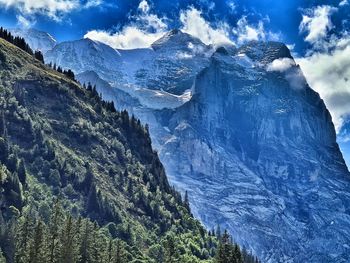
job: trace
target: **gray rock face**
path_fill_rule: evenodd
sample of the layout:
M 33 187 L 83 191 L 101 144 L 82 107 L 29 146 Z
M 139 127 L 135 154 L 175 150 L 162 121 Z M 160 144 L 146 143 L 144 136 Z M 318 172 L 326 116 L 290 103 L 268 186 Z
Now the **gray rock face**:
M 174 112 L 168 123 L 162 123 L 168 127 L 174 136 L 163 145 L 161 155 L 175 184 L 189 191 L 194 212 L 206 225 L 213 227 L 215 222 L 230 229 L 237 241 L 252 249 L 266 262 L 349 262 L 350 258 L 350 187 L 350 177 L 339 149 L 330 115 L 319 96 L 305 82 L 298 67 L 294 66 L 286 72 L 267 72 L 264 66 L 249 68 L 240 66 L 236 59 L 220 52 L 213 55 L 210 66 L 199 74 L 197 78 L 192 99 Z M 283 57 L 285 47 L 270 43 L 274 50 L 269 56 L 251 57 L 255 64 L 264 65 Z M 286 76 L 292 73 L 301 78 L 302 85 L 295 89 Z
M 83 50 L 74 43 L 59 44 L 49 55 L 50 60 L 64 67 L 68 67 L 79 73 L 78 78 L 97 84 L 99 89 L 107 99 L 115 97 L 113 101 L 132 112 L 145 123 L 149 123 L 153 144 L 157 148 L 171 181 L 180 189 L 189 191 L 193 213 L 211 228 L 218 224 L 229 229 L 237 241 L 253 251 L 265 262 L 350 262 L 350 176 L 339 149 L 330 115 L 319 95 L 308 86 L 299 67 L 295 63 L 287 47 L 277 42 L 253 42 L 238 48 L 220 48 L 215 52 L 196 39 L 175 29 L 153 44 L 152 48 L 135 50 L 115 50 L 101 47 L 102 43 L 88 44 Z M 72 58 L 66 62 L 65 57 Z

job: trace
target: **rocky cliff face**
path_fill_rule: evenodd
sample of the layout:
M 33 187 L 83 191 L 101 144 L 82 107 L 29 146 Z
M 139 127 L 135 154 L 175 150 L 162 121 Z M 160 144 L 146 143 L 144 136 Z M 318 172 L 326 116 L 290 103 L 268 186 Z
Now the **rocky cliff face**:
M 347 262 L 349 258 L 349 238 L 347 234 L 350 230 L 350 197 L 349 188 L 350 177 L 337 144 L 334 129 L 330 115 L 319 96 L 307 85 L 298 66 L 292 66 L 284 72 L 266 71 L 267 66 L 277 59 L 288 58 L 290 55 L 285 46 L 277 43 L 268 43 L 256 48 L 256 42 L 239 49 L 237 55 L 231 56 L 223 52 L 217 52 L 212 57 L 210 66 L 200 73 L 197 78 L 192 99 L 174 112 L 168 123 L 162 124 L 168 126 L 174 136 L 163 144 L 161 154 L 174 182 L 182 188 L 190 191 L 195 214 L 205 223 L 216 222 L 230 229 L 239 242 L 251 247 L 267 262 Z M 243 53 L 251 58 L 251 66 L 242 65 L 239 60 Z
M 266 262 L 348 262 L 350 258 L 350 177 L 336 141 L 336 136 L 330 115 L 320 97 L 307 84 L 300 69 L 295 63 L 286 45 L 274 42 L 263 43 L 253 42 L 236 49 L 218 48 L 214 54 L 211 49 L 190 36 L 174 30 L 152 45 L 150 49 L 118 51 L 112 69 L 119 73 L 111 75 L 109 71 L 105 71 L 88 56 L 79 64 L 71 64 L 58 59 L 63 51 L 69 56 L 69 49 L 50 53 L 50 60 L 79 72 L 89 69 L 94 71 L 113 88 L 127 92 L 134 100 L 124 100 L 125 106 L 144 122 L 149 122 L 153 143 L 157 148 L 172 182 L 180 189 L 189 191 L 191 204 L 194 214 L 210 227 L 218 224 L 229 229 L 238 242 L 250 248 Z M 117 93 L 115 101 L 121 100 Z

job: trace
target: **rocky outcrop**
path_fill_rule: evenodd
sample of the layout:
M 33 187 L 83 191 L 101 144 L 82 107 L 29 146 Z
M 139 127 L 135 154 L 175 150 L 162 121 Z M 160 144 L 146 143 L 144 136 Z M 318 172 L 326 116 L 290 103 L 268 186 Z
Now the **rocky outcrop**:
M 162 124 L 168 127 L 173 135 L 161 148 L 161 155 L 175 184 L 190 193 L 194 213 L 210 227 L 214 227 L 212 221 L 230 229 L 238 242 L 251 248 L 266 262 L 348 262 L 350 258 L 349 236 L 350 230 L 350 177 L 336 141 L 336 136 L 330 115 L 319 95 L 308 86 L 298 66 L 293 65 L 282 72 L 266 70 L 275 59 L 291 58 L 288 50 L 283 44 L 273 43 L 252 44 L 241 47 L 233 57 L 221 51 L 212 56 L 210 66 L 201 72 L 196 79 L 193 96 L 190 101 L 175 111 L 169 121 Z M 242 56 L 250 57 L 250 64 L 241 64 Z

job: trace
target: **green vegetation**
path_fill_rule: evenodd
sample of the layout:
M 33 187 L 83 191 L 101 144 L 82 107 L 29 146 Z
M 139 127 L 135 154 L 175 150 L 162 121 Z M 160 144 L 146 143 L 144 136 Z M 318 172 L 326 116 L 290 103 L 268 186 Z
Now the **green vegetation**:
M 187 194 L 184 199 L 168 182 L 162 164 L 152 147 L 147 127 L 125 111 L 117 112 L 112 103 L 103 101 L 92 86 L 85 88 L 77 84 L 72 78 L 46 66 L 31 55 L 0 39 L 0 248 L 0 262 L 30 262 L 159 262 L 163 263 L 180 262 L 228 262 L 233 263 L 242 261 L 220 261 L 214 257 L 217 246 L 222 247 L 216 236 L 208 233 L 190 213 Z

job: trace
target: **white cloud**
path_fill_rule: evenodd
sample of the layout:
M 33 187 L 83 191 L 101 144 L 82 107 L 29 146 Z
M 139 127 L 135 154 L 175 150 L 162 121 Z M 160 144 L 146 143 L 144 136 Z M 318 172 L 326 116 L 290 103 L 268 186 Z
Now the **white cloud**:
M 339 9 L 329 6 L 319 6 L 312 10 L 308 10 L 308 15 L 304 15 L 302 23 L 300 25 L 300 29 L 309 32 L 305 39 L 312 44 L 312 49 L 308 51 L 306 57 L 295 59 L 301 67 L 307 80 L 311 87 L 319 93 L 324 100 L 327 107 L 330 112 L 337 131 L 339 131 L 343 123 L 344 119 L 350 116 L 350 49 L 350 34 L 346 31 L 330 34 L 330 30 L 334 27 L 331 21 L 331 14 Z M 340 6 L 346 5 L 348 1 L 341 1 Z
M 275 40 L 279 39 L 279 35 L 278 34 L 274 34 L 270 32 L 265 33 L 264 24 L 262 20 L 261 20 L 255 25 L 249 24 L 249 23 L 246 16 L 243 16 L 242 18 L 238 20 L 237 25 L 232 31 L 235 36 L 236 34 L 238 44 L 242 44 L 246 42 L 256 40 L 256 41 L 261 40 L 267 40 L 265 39 Z
M 151 13 L 150 6 L 146 0 L 142 0 L 138 7 L 140 13 L 135 17 L 131 17 L 135 21 L 124 27 L 120 31 L 113 33 L 105 31 L 94 30 L 90 31 L 85 34 L 84 38 L 88 38 L 102 42 L 109 45 L 114 48 L 123 49 L 145 48 L 150 46 L 153 42 L 160 38 L 167 30 L 167 26 L 164 18 L 160 18 L 156 15 Z
M 338 9 L 327 5 L 322 6 L 318 6 L 312 9 L 308 9 L 304 10 L 304 13 L 302 17 L 302 20 L 299 27 L 300 32 L 306 32 L 307 34 L 304 40 L 318 47 L 322 47 L 329 31 L 334 27 L 331 20 L 331 15 Z
M 23 15 L 28 15 L 40 13 L 48 16 L 53 19 L 58 20 L 62 14 L 69 12 L 79 7 L 79 2 L 76 0 L 0 0 L 0 6 L 3 6 L 5 8 L 14 8 L 18 11 Z
M 296 90 L 299 90 L 305 88 L 306 84 L 306 80 L 304 76 L 302 71 L 297 67 L 292 67 L 294 68 L 290 68 L 290 70 L 286 71 L 285 77 L 289 83 L 290 87 Z
M 339 4 L 339 6 L 344 6 L 349 4 L 348 0 L 342 0 Z
M 89 0 L 85 3 L 84 8 L 88 8 L 95 7 L 99 6 L 103 4 L 103 0 Z
M 150 7 L 147 1 L 146 0 L 142 0 L 139 4 L 138 8 L 144 13 L 148 13 L 150 11 Z
M 142 30 L 133 26 L 129 26 L 124 28 L 121 32 L 111 33 L 104 31 L 100 31 L 94 30 L 90 31 L 86 34 L 85 34 L 84 38 L 88 38 L 102 42 L 114 48 L 123 49 L 127 49 L 144 48 L 148 47 L 155 41 L 161 37 L 164 33 L 149 33 Z
M 290 87 L 294 89 L 301 89 L 305 87 L 305 79 L 301 71 L 297 66 L 296 68 L 296 64 L 294 60 L 290 58 L 279 58 L 281 59 L 276 59 L 271 63 L 267 66 L 266 70 L 272 72 L 279 72 L 284 73 L 286 79 L 289 83 Z
M 202 16 L 202 12 L 192 7 L 180 13 L 180 20 L 182 24 L 181 30 L 198 38 L 203 42 L 207 44 L 217 45 L 230 43 L 233 44 L 229 37 L 229 27 L 226 23 L 222 23 L 218 24 L 215 28 L 210 25 L 208 21 L 206 21 Z
M 294 60 L 290 58 L 280 58 L 282 59 L 277 59 L 272 62 L 272 63 L 267 66 L 267 71 L 273 71 L 284 72 L 286 71 L 293 66 L 295 66 L 296 65 Z
M 297 59 L 297 62 L 301 67 L 310 86 L 319 93 L 324 100 L 328 109 L 330 110 L 337 132 L 340 129 L 344 118 L 350 115 L 350 45 L 339 47 L 329 53 L 325 53 L 317 52 L 307 57 Z M 345 36 L 341 41 L 347 42 Z
M 230 10 L 230 12 L 235 12 L 236 11 L 236 7 L 237 7 L 235 3 L 236 2 L 231 1 L 227 3 L 228 6 Z
M 23 28 L 28 28 L 32 27 L 35 23 L 36 22 L 32 20 L 21 15 L 17 15 L 16 17 L 18 22 L 18 25 Z
M 125 49 L 142 48 L 149 47 L 152 43 L 160 38 L 167 32 L 168 28 L 167 24 L 165 22 L 167 18 L 161 18 L 154 14 L 152 14 L 150 6 L 146 0 L 142 0 L 138 7 L 140 14 L 132 19 L 136 20 L 115 33 L 112 33 L 104 31 L 93 30 L 86 33 L 84 37 L 103 42 L 115 48 Z M 210 25 L 202 16 L 202 12 L 192 7 L 180 13 L 180 20 L 181 24 L 180 28 L 182 31 L 197 37 L 206 44 L 211 44 L 216 45 L 229 43 L 233 44 L 229 37 L 229 29 L 227 24 L 221 23 L 215 28 Z
M 286 45 L 291 52 L 295 49 L 295 44 L 288 44 Z

